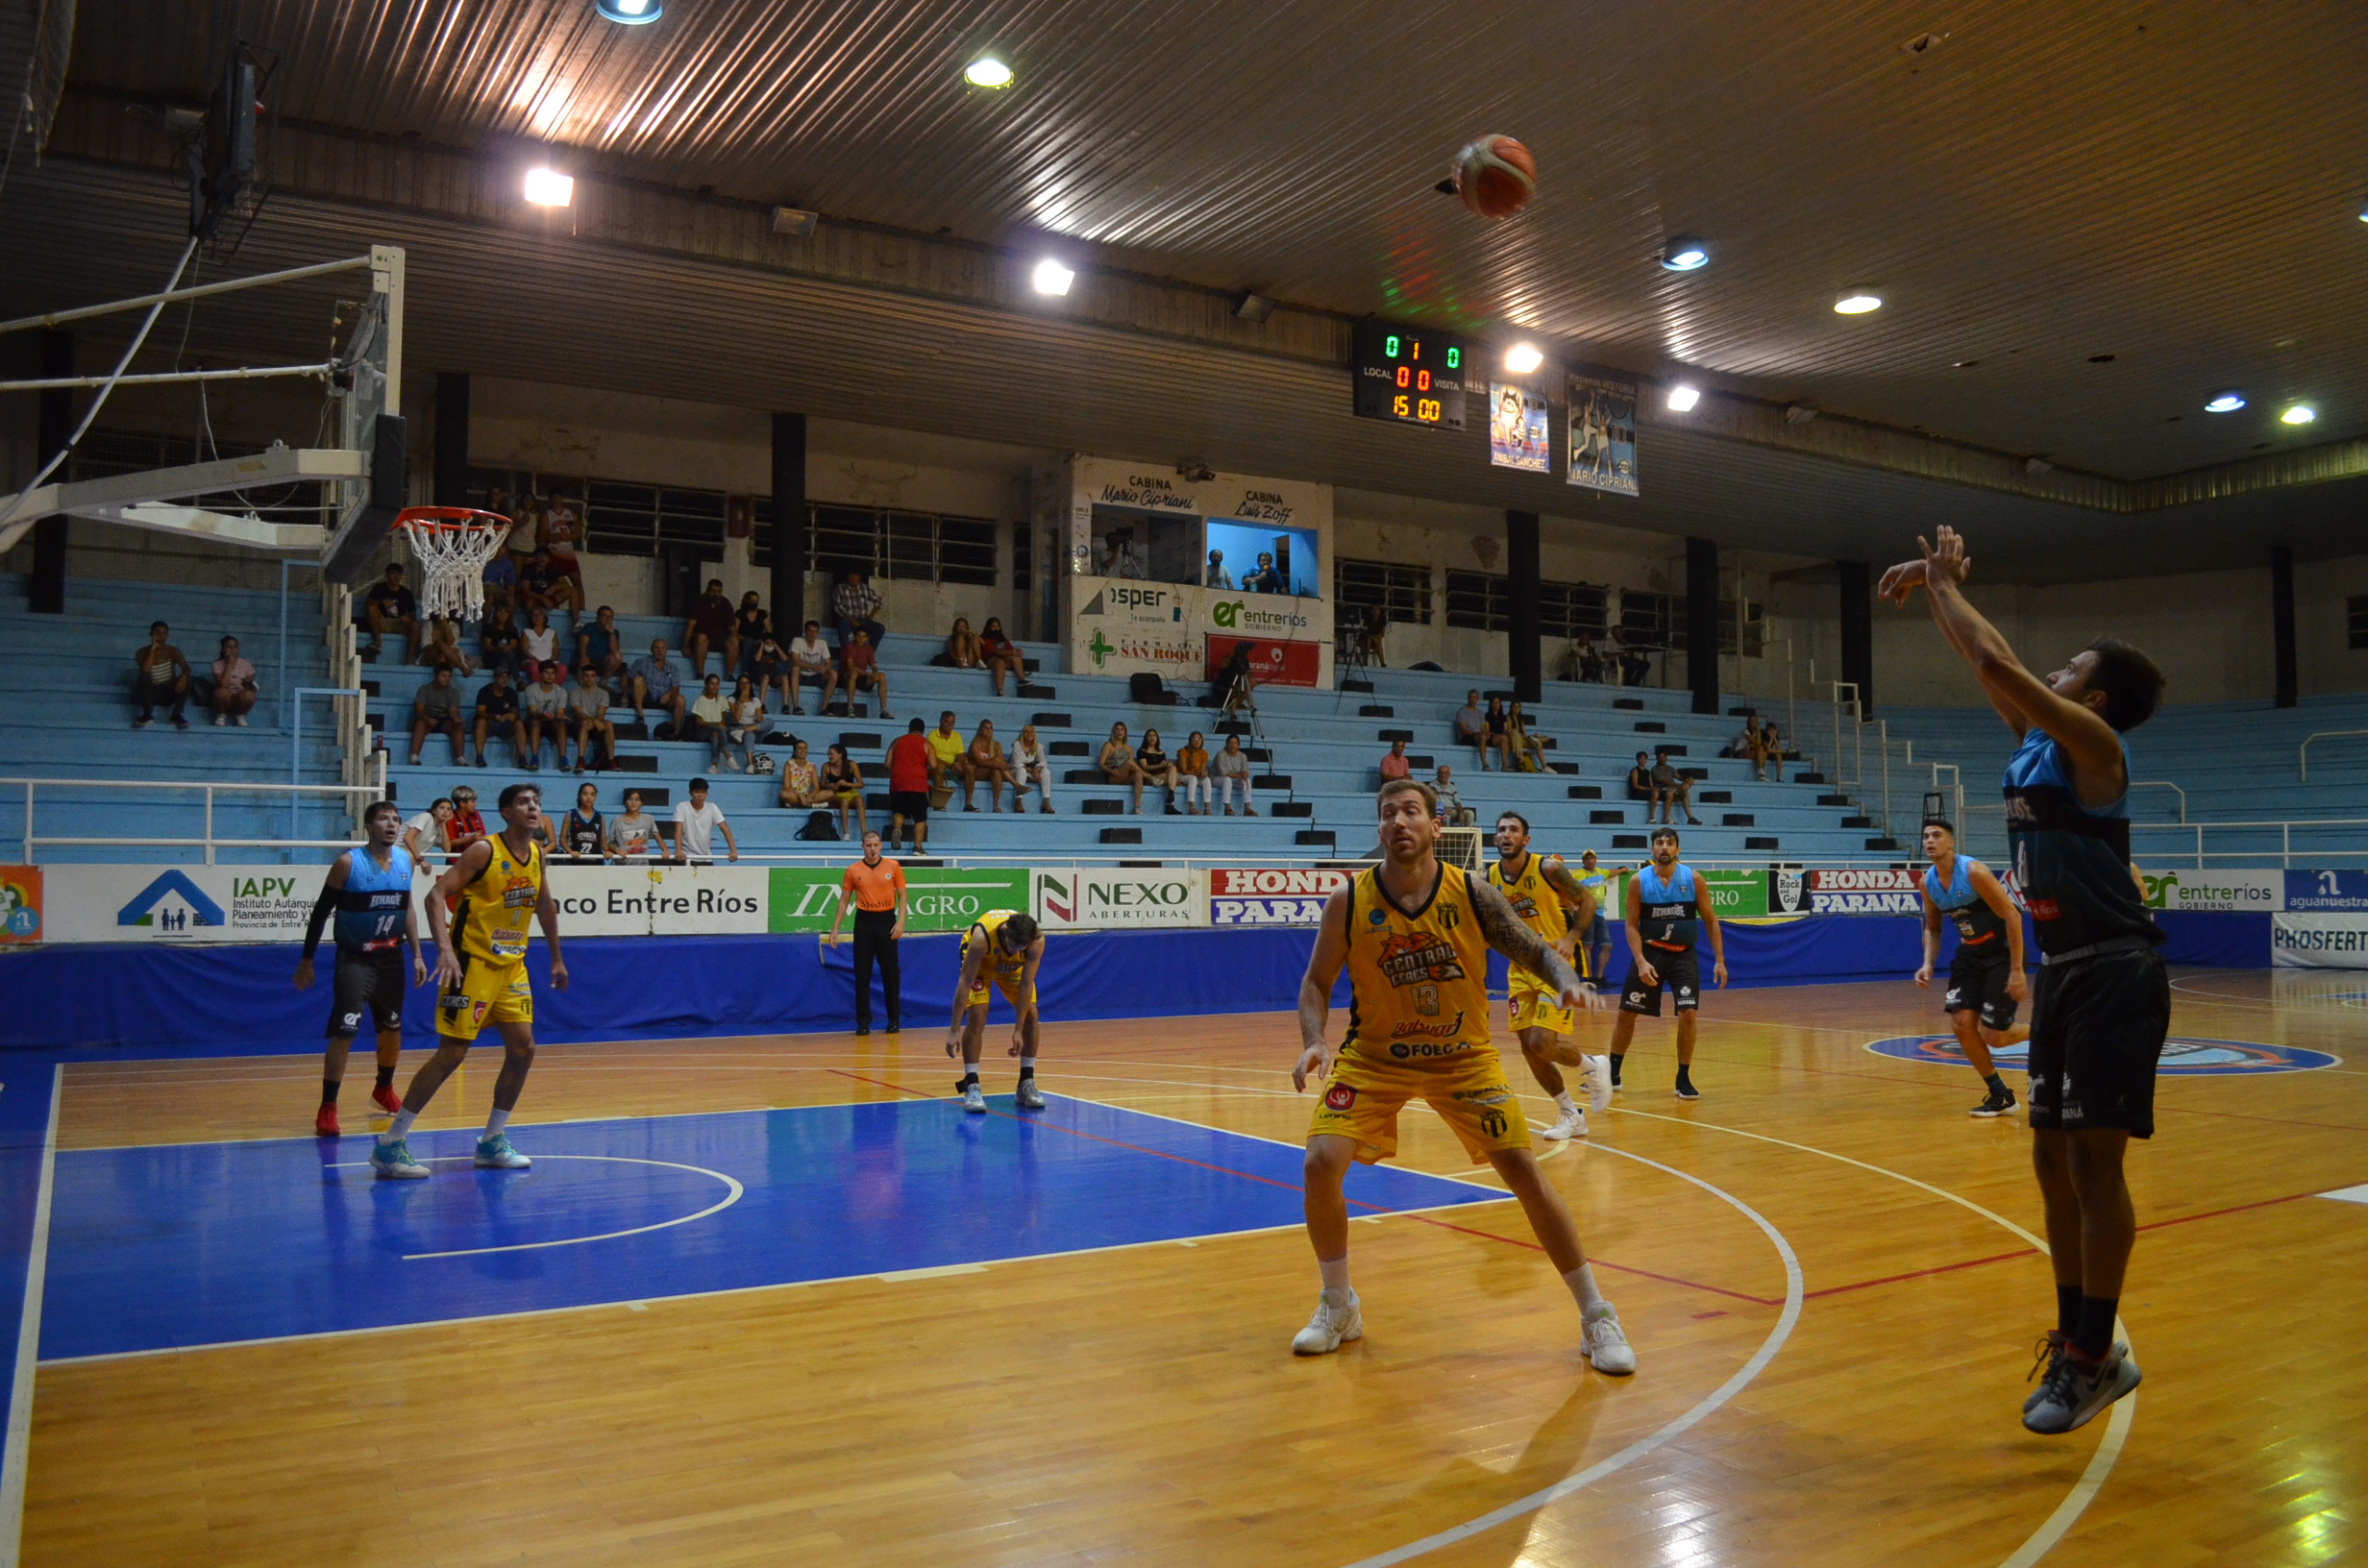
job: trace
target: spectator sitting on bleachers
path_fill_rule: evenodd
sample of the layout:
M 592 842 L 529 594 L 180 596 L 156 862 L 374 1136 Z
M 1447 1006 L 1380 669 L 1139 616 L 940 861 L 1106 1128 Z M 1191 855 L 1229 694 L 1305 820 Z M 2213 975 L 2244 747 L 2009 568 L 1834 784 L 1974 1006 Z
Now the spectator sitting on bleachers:
M 867 685 L 876 692 L 880 705 L 879 717 L 884 720 L 894 718 L 885 705 L 888 698 L 884 671 L 878 666 L 870 632 L 858 626 L 842 649 L 840 664 L 834 677 L 844 691 L 848 711 L 852 716 L 858 691 Z
M 254 664 L 241 655 L 237 638 L 226 635 L 220 642 L 218 655 L 210 667 L 210 678 L 205 682 L 205 699 L 214 712 L 213 724 L 247 726 L 247 715 L 255 706 L 259 695 Z
M 623 674 L 625 666 L 621 629 L 615 625 L 613 607 L 604 604 L 599 608 L 594 622 L 588 625 L 579 625 L 576 636 L 576 664 L 594 669 L 599 680 L 604 683 Z
M 995 696 L 1000 698 L 1004 694 L 1004 683 L 1007 677 L 1024 686 L 1026 682 L 1024 659 L 1019 649 L 1009 639 L 999 617 L 989 617 L 980 631 L 978 641 L 980 661 L 990 673 Z
M 1604 658 L 1594 646 L 1591 632 L 1581 632 L 1566 650 L 1564 666 L 1566 679 L 1600 683 L 1605 675 Z
M 1455 741 L 1459 745 L 1469 745 L 1477 754 L 1479 770 L 1486 772 L 1489 745 L 1489 734 L 1485 717 L 1480 706 L 1479 691 L 1471 690 L 1467 693 L 1467 704 L 1454 715 Z
M 1666 748 L 1657 751 L 1651 776 L 1656 790 L 1662 797 L 1665 822 L 1673 821 L 1672 811 L 1681 808 L 1685 810 L 1690 824 L 1699 825 L 1699 819 L 1691 812 L 1690 798 L 1692 781 L 1670 763 Z
M 169 642 L 169 626 L 159 620 L 150 626 L 149 641 L 135 652 L 136 673 L 133 698 L 137 711 L 131 726 L 136 730 L 152 723 L 156 707 L 163 706 L 177 730 L 189 727 L 183 712 L 191 686 L 191 671 L 184 653 Z
M 568 692 L 568 718 L 575 731 L 576 752 L 575 772 L 581 773 L 592 765 L 590 747 L 595 738 L 602 744 L 600 767 L 606 770 L 615 767 L 615 728 L 608 715 L 610 699 L 606 690 L 601 685 L 593 666 L 587 663 L 579 667 L 577 684 Z
M 556 839 L 563 856 L 572 862 L 587 864 L 599 862 L 604 858 L 606 821 L 598 808 L 598 786 L 588 781 L 579 788 L 575 805 L 558 824 Z
M 1406 753 L 1404 739 L 1393 740 L 1389 752 L 1381 759 L 1378 772 L 1379 781 L 1383 783 L 1411 777 L 1411 762 Z
M 728 673 L 753 674 L 753 662 L 758 646 L 773 636 L 770 614 L 763 606 L 760 597 L 754 590 L 744 592 L 741 603 L 734 615 L 733 631 L 728 650 Z
M 739 747 L 742 754 L 735 765 L 752 773 L 755 770 L 756 747 L 764 732 L 766 709 L 750 676 L 743 674 L 736 678 L 733 693 L 728 704 L 726 723 L 728 746 Z
M 1242 815 L 1256 817 L 1248 755 L 1241 747 L 1239 734 L 1227 736 L 1223 748 L 1210 762 L 1210 773 L 1226 816 L 1235 816 L 1233 794 L 1238 783 L 1242 796 Z
M 786 650 L 769 626 L 748 651 L 743 673 L 752 677 L 759 703 L 769 700 L 771 692 L 777 686 L 785 713 L 793 707 L 795 693 L 791 677 L 792 663 Z
M 1544 737 L 1531 732 L 1522 703 L 1517 699 L 1513 702 L 1507 717 L 1506 733 L 1506 754 L 1523 772 L 1542 772 L 1548 771 L 1547 759 L 1545 755 Z
M 1012 781 L 1012 771 L 1002 747 L 995 738 L 993 721 L 983 719 L 960 760 L 964 808 L 965 812 L 974 811 L 974 791 L 976 783 L 983 780 L 990 786 L 991 812 L 999 813 L 1002 789 Z M 1014 791 L 1014 810 L 1019 810 L 1018 794 Z
M 371 648 L 374 657 L 382 651 L 383 636 L 389 631 L 399 631 L 405 636 L 405 663 L 415 660 L 419 634 L 416 598 L 404 582 L 404 567 L 398 562 L 387 566 L 382 580 L 370 588 L 364 598 L 363 624 L 371 634 Z
M 518 594 L 519 579 L 515 562 L 506 550 L 496 551 L 486 564 L 481 575 L 484 601 L 488 611 L 497 606 L 515 611 Z
M 1508 716 L 1501 697 L 1491 696 L 1483 720 L 1482 771 L 1486 772 L 1486 754 L 1492 750 L 1498 754 L 1500 771 L 1513 771 L 1514 765 L 1508 731 Z
M 673 820 L 676 828 L 674 860 L 679 865 L 712 865 L 712 835 L 719 830 L 725 837 L 730 862 L 739 860 L 736 840 L 721 808 L 710 800 L 710 783 L 703 777 L 695 777 L 689 782 L 687 799 L 675 803 Z
M 442 733 L 450 739 L 455 766 L 466 764 L 466 742 L 462 723 L 461 694 L 454 685 L 454 669 L 445 666 L 436 668 L 415 695 L 408 765 L 420 766 L 420 750 L 430 733 Z
M 428 811 L 417 814 L 405 822 L 401 843 L 416 864 L 430 865 L 432 858 L 448 852 L 446 830 L 455 809 L 450 797 L 440 796 L 432 800 Z
M 942 712 L 938 727 L 927 733 L 929 789 L 947 791 L 950 801 L 951 788 L 961 777 L 962 760 L 968 747 L 956 727 L 956 715 L 951 709 Z
M 1182 792 L 1185 814 L 1210 815 L 1211 790 L 1208 770 L 1210 759 L 1202 731 L 1193 731 L 1175 758 L 1175 776 Z
M 922 719 L 915 717 L 909 722 L 907 732 L 890 744 L 885 760 L 889 783 L 891 821 L 887 842 L 892 848 L 909 827 L 911 848 L 918 854 L 925 845 L 927 817 L 934 772 L 934 754 Z
M 718 771 L 729 771 L 728 724 L 728 701 L 721 690 L 720 676 L 710 674 L 703 677 L 701 695 L 691 701 L 689 712 L 689 732 L 679 738 L 705 741 L 710 747 L 709 767 Z
M 1048 755 L 1040 743 L 1034 725 L 1030 723 L 1022 729 L 1012 754 L 1013 768 L 1014 810 L 1024 810 L 1021 797 L 1031 786 L 1039 790 L 1041 814 L 1054 813 L 1050 791 L 1050 768 Z
M 566 607 L 575 618 L 580 616 L 581 589 L 577 580 L 560 570 L 548 549 L 538 547 L 519 571 L 519 596 L 522 604 L 530 613 L 538 609 L 548 612 Z
M 693 601 L 685 626 L 683 647 L 694 679 L 705 676 L 707 655 L 712 651 L 724 655 L 726 673 L 730 672 L 735 618 L 733 605 L 723 590 L 722 578 L 710 578 L 703 593 Z
M 538 605 L 530 612 L 529 625 L 520 630 L 521 674 L 530 676 L 547 665 L 557 665 L 564 679 L 565 664 L 561 657 L 557 631 L 549 625 L 549 611 Z
M 810 759 L 807 743 L 802 739 L 792 742 L 792 755 L 780 770 L 777 804 L 784 809 L 807 809 L 824 802 L 816 767 Z
M 840 836 L 848 837 L 851 824 L 857 835 L 867 830 L 867 804 L 864 792 L 864 776 L 842 744 L 834 742 L 828 746 L 825 763 L 818 776 L 819 790 L 836 812 Z
M 1757 760 L 1762 767 L 1772 771 L 1772 777 L 1756 768 L 1756 775 L 1779 783 L 1784 782 L 1783 764 L 1788 755 L 1783 740 L 1772 721 L 1762 725 L 1760 755 Z
M 822 696 L 818 700 L 818 713 L 826 706 L 837 684 L 837 668 L 828 646 L 821 636 L 821 626 L 819 621 L 807 620 L 802 635 L 790 641 L 786 649 L 790 664 L 785 693 L 788 713 L 802 716 L 802 689 L 809 680 L 822 688 Z
M 1174 798 L 1177 783 L 1177 776 L 1172 763 L 1163 748 L 1160 733 L 1156 728 L 1147 728 L 1144 739 L 1134 755 L 1142 776 L 1137 786 L 1139 801 L 1141 783 L 1147 782 L 1168 791 L 1167 814 L 1178 814 Z
M 1140 815 L 1144 780 L 1124 722 L 1113 723 L 1109 736 L 1098 755 L 1098 767 L 1108 783 L 1133 786 L 1133 814 Z
M 479 768 L 488 768 L 487 749 L 489 739 L 497 736 L 508 740 L 522 767 L 528 756 L 519 732 L 520 696 L 513 685 L 509 668 L 505 664 L 491 666 L 491 678 L 478 693 L 471 720 Z
M 1461 801 L 1459 794 L 1451 779 L 1451 768 L 1442 763 L 1437 769 L 1433 788 L 1437 802 L 1438 821 L 1445 825 L 1467 825 L 1475 820 L 1476 813 Z
M 953 668 L 965 670 L 978 668 L 983 659 L 978 635 L 973 630 L 967 618 L 957 616 L 945 642 L 942 662 Z
M 573 603 L 579 616 L 583 600 L 581 586 L 581 570 L 576 548 L 580 529 L 579 508 L 574 501 L 556 496 L 550 498 L 541 521 L 540 542 L 546 550 L 553 571 L 568 580 L 573 591 Z
M 489 837 L 483 819 L 477 805 L 478 796 L 472 786 L 463 784 L 455 787 L 452 793 L 453 813 L 445 827 L 447 846 L 456 856 L 478 840 Z
M 569 692 L 561 685 L 561 668 L 555 659 L 538 667 L 535 683 L 528 688 L 522 697 L 523 766 L 528 772 L 539 771 L 542 747 L 547 738 L 554 751 L 555 766 L 562 770 L 568 768 L 567 750 Z
M 473 674 L 477 667 L 459 645 L 456 623 L 438 616 L 430 621 L 424 645 L 418 655 L 418 665 L 432 670 L 448 669 L 462 676 Z
M 870 585 L 863 571 L 850 568 L 832 593 L 832 605 L 842 650 L 850 645 L 855 630 L 864 631 L 876 648 L 886 634 L 887 628 L 876 619 L 881 603 L 880 595 Z
M 1624 626 L 1615 626 L 1613 630 L 1614 655 L 1620 669 L 1623 684 L 1632 688 L 1643 685 L 1650 672 L 1650 651 L 1632 644 Z
M 1756 754 L 1759 743 L 1759 725 L 1757 715 L 1747 715 L 1745 727 L 1726 746 L 1717 753 L 1720 758 L 1751 758 Z
M 685 703 L 680 690 L 679 670 L 668 660 L 666 641 L 662 638 L 653 639 L 649 654 L 632 662 L 628 675 L 628 693 L 637 723 L 646 723 L 646 705 L 656 704 L 670 716 L 680 737 L 684 721 Z
M 640 788 L 628 788 L 623 795 L 625 810 L 608 822 L 606 841 L 607 853 L 612 861 L 629 862 L 658 854 L 661 842 L 658 821 L 643 810 L 644 796 Z
M 480 627 L 480 643 L 482 667 L 490 671 L 507 672 L 515 679 L 519 676 L 523 658 L 520 629 L 510 606 L 506 602 L 497 603 L 490 600 Z
M 1640 750 L 1636 753 L 1635 763 L 1627 776 L 1628 798 L 1647 803 L 1647 822 L 1652 821 L 1660 803 L 1660 792 L 1654 783 L 1651 760 L 1647 752 Z

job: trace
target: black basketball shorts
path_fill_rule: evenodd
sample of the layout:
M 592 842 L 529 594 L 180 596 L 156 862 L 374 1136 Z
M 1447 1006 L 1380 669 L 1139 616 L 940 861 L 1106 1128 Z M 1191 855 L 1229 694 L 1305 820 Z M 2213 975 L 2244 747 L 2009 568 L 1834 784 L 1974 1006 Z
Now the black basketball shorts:
M 1690 947 L 1674 951 L 1647 946 L 1645 955 L 1660 978 L 1648 987 L 1633 966 L 1623 991 L 1619 1011 L 1648 1017 L 1662 1017 L 1664 991 L 1671 995 L 1674 1012 L 1698 1010 L 1698 951 Z
M 2170 998 L 2166 968 L 2158 950 L 2152 948 L 2101 954 L 2067 964 L 2043 965 L 2035 982 L 2029 1059 L 2028 1121 L 2035 1131 L 2119 1128 L 2141 1139 L 2154 1131 L 2153 1101 L 2157 1067 L 2167 1037 Z
M 2006 950 L 1986 947 L 1968 949 L 1961 944 L 1951 963 L 1943 1007 L 1945 1013 L 1978 1011 L 1982 1027 L 2002 1031 L 2012 1025 L 2018 1005 L 2006 990 L 2010 968 Z
M 358 954 L 339 949 L 333 976 L 333 1002 L 326 1033 L 334 1038 L 351 1038 L 358 1035 L 365 1014 L 372 1017 L 377 1031 L 401 1031 L 407 974 L 404 949 L 397 947 Z

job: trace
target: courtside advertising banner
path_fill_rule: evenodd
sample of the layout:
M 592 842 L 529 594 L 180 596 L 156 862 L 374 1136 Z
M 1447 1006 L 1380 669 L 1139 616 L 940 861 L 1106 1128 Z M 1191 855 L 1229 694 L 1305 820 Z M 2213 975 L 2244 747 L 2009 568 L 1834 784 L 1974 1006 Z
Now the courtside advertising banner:
M 1852 914 L 1919 914 L 1918 870 L 1905 868 L 1869 868 L 1863 869 L 1813 870 L 1807 874 L 1811 913 Z
M 1205 878 L 1197 870 L 1150 869 L 1038 869 L 1032 875 L 1032 914 L 1047 929 L 1078 928 L 1117 929 L 1207 925 L 1209 919 Z
M 0 944 L 39 943 L 45 940 L 43 929 L 43 871 L 39 867 L 0 866 Z
M 909 933 L 965 930 L 986 912 L 1000 909 L 1019 911 L 1028 908 L 1028 872 L 1019 868 L 964 869 L 905 867 Z M 827 932 L 836 914 L 841 895 L 844 868 L 776 867 L 769 870 L 769 919 L 764 928 L 776 933 Z M 840 929 L 851 933 L 852 913 Z
M 2284 909 L 2297 912 L 2331 913 L 2338 912 L 2368 915 L 2368 870 L 2291 870 L 2284 872 Z
M 724 865 L 698 867 L 648 863 L 624 865 L 547 863 L 546 884 L 558 909 L 560 936 L 695 935 L 753 934 L 767 930 L 767 873 L 763 868 Z
M 1208 871 L 1209 922 L 1217 926 L 1287 925 L 1319 925 L 1328 897 L 1348 884 L 1354 873 L 1345 870 L 1302 868 L 1216 869 Z
M 2275 913 L 2287 907 L 2286 872 L 2276 870 L 2178 870 L 2142 874 L 2149 909 L 2220 912 Z
M 1708 869 L 1691 868 L 1707 893 L 1714 917 L 1720 919 L 1763 919 L 1769 914 L 1769 872 L 1763 868 Z M 1634 870 L 1607 871 L 1607 906 L 1601 912 L 1607 919 L 1619 920 L 1625 918 L 1627 891 Z M 1579 869 L 1575 863 L 1565 863 L 1575 875 Z
M 2368 913 L 2281 913 L 2271 916 L 2271 951 L 2273 967 L 2282 968 L 2330 968 L 2368 970 Z

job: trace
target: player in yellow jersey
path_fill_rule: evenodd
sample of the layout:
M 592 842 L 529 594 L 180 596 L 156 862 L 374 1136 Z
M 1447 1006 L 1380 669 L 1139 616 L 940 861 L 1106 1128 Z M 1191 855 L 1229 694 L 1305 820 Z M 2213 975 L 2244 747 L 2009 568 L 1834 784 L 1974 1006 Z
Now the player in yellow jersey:
M 1488 869 L 1488 883 L 1503 894 L 1514 912 L 1575 968 L 1585 986 L 1589 1007 L 1603 1005 L 1578 949 L 1596 914 L 1593 894 L 1567 870 L 1560 857 L 1531 853 L 1529 822 L 1520 813 L 1505 812 L 1497 820 L 1495 841 L 1499 859 Z M 1573 1034 L 1573 1015 L 1542 982 L 1516 965 L 1509 971 L 1509 1017 L 1537 1083 L 1554 1098 L 1561 1117 L 1540 1136 L 1553 1142 L 1589 1135 L 1586 1114 L 1567 1091 L 1560 1066 L 1579 1066 L 1591 1099 L 1590 1109 L 1599 1115 L 1609 1107 L 1612 1095 L 1608 1059 L 1564 1044 L 1561 1037 Z
M 1305 1146 L 1305 1218 L 1323 1282 L 1316 1313 L 1292 1343 L 1296 1355 L 1321 1355 L 1362 1335 L 1361 1305 L 1348 1281 L 1348 1227 L 1343 1182 L 1351 1160 L 1371 1163 L 1395 1153 L 1397 1114 L 1406 1101 L 1419 1096 L 1448 1124 L 1475 1163 L 1489 1162 L 1504 1179 L 1582 1311 L 1582 1353 L 1598 1372 L 1633 1373 L 1636 1360 L 1614 1308 L 1598 1291 L 1571 1216 L 1559 1191 L 1543 1179 L 1529 1134 L 1490 1037 L 1486 964 L 1492 946 L 1551 987 L 1560 1006 L 1586 1006 L 1580 981 L 1566 961 L 1521 919 L 1488 882 L 1436 859 L 1436 797 L 1428 785 L 1403 778 L 1386 783 L 1376 796 L 1382 861 L 1328 898 L 1300 994 L 1301 1052 L 1292 1076 L 1303 1091 L 1312 1077 L 1323 1087 Z M 1352 984 L 1351 1024 L 1337 1055 L 1325 1040 L 1331 991 L 1344 964 Z
M 1046 944 L 1035 920 L 1024 913 L 1000 910 L 986 912 L 964 933 L 962 962 L 946 1045 L 947 1054 L 963 1060 L 964 1075 L 958 1086 L 966 1112 L 982 1114 L 989 1108 L 977 1074 L 992 984 L 1013 1007 L 1017 1017 L 1008 1054 L 1019 1057 L 1020 1075 L 1014 1100 L 1021 1110 L 1043 1110 L 1046 1104 L 1035 1080 L 1038 1030 L 1037 974 Z
M 474 1164 L 482 1168 L 526 1169 L 531 1162 L 511 1148 L 505 1130 L 533 1060 L 532 1003 L 526 962 L 530 921 L 539 921 L 550 955 L 552 984 L 562 991 L 570 978 L 560 952 L 556 907 L 545 881 L 538 789 L 529 783 L 505 787 L 498 800 L 503 831 L 472 842 L 449 867 L 425 900 L 438 955 L 437 1050 L 417 1071 L 388 1130 L 379 1137 L 370 1164 L 381 1178 L 420 1179 L 431 1174 L 407 1150 L 407 1132 L 448 1076 L 461 1065 L 481 1027 L 490 1021 L 502 1035 L 506 1057 L 492 1092 L 493 1111 L 476 1146 Z

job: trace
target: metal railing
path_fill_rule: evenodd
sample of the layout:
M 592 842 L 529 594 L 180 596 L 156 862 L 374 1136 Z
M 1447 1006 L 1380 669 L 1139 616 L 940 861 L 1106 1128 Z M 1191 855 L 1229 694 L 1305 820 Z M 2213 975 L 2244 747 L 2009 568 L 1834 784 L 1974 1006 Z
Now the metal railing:
M 12 776 L 0 778 L 0 789 L 20 788 L 24 791 L 21 841 L 22 865 L 36 865 L 39 846 L 203 848 L 205 865 L 214 865 L 219 848 L 284 848 L 351 847 L 356 838 L 304 839 L 292 832 L 285 838 L 221 837 L 214 832 L 216 796 L 220 795 L 290 796 L 291 819 L 303 796 L 343 797 L 356 813 L 368 803 L 354 797 L 363 791 L 353 785 L 313 785 L 237 781 L 160 781 Z M 39 788 L 55 789 L 199 793 L 204 800 L 204 833 L 197 837 L 104 836 L 37 834 L 35 820 Z
M 2147 823 L 2133 821 L 2134 856 L 2145 864 L 2158 858 L 2135 845 L 2134 836 L 2141 833 L 2192 834 L 2193 847 L 2161 851 L 2190 860 L 2196 870 L 2206 870 L 2210 862 L 2258 864 L 2270 851 L 2259 848 L 2207 850 L 2207 833 L 2278 830 L 2281 847 L 2276 851 L 2281 867 L 2292 869 L 2296 853 L 2292 844 L 2294 831 L 2334 828 L 2368 829 L 2368 818 Z M 2335 850 L 2314 846 L 2303 851 L 2314 865 L 2332 860 L 2351 861 L 2368 860 L 2368 835 L 2362 835 L 2362 848 Z
M 2179 822 L 2183 825 L 2188 824 L 2186 796 L 2183 788 L 2175 783 L 2163 781 L 2130 780 L 2129 789 L 2149 788 L 2161 788 L 2173 791 L 2179 797 Z
M 2306 737 L 2301 744 L 2299 750 L 2299 764 L 2301 782 L 2307 782 L 2307 760 L 2309 747 L 2313 742 L 2322 739 L 2356 737 L 2368 737 L 2368 729 L 2348 729 L 2343 730 L 2316 732 Z

